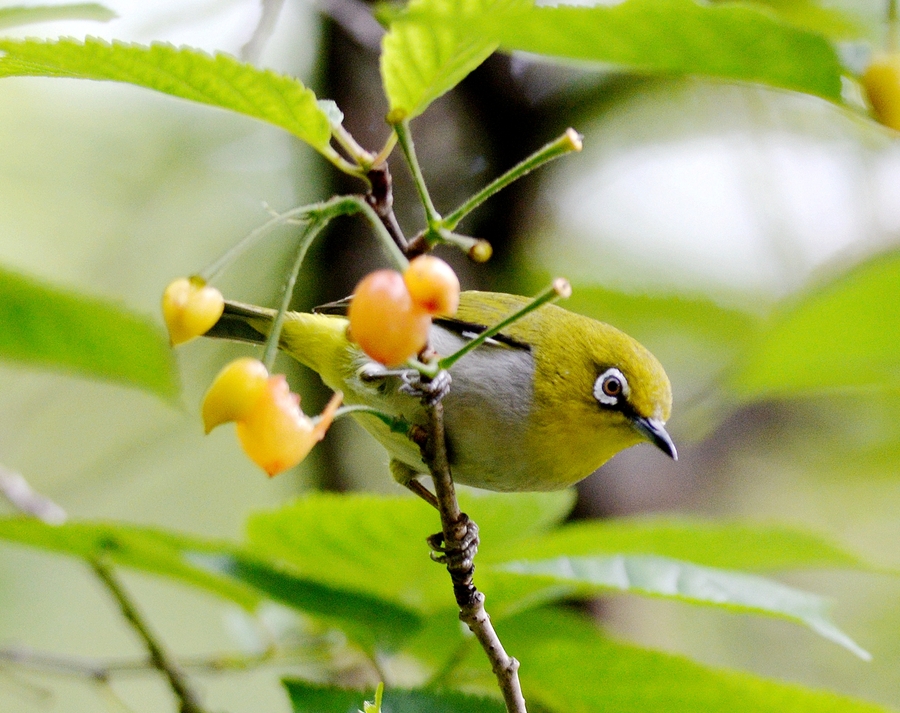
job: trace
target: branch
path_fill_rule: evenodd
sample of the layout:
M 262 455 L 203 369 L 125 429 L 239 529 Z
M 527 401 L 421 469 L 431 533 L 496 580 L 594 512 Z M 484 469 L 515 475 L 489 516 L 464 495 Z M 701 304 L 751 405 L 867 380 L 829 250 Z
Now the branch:
M 155 636 L 130 598 L 109 567 L 97 560 L 89 562 L 96 575 L 109 591 L 117 603 L 123 616 L 142 640 L 148 652 L 151 664 L 166 677 L 173 691 L 180 702 L 180 713 L 207 713 L 199 702 L 199 698 L 191 687 L 184 674 L 176 663 L 169 656 Z
M 48 498 L 35 491 L 21 474 L 7 469 L 0 465 L 0 493 L 18 510 L 51 525 L 59 525 L 66 521 L 66 513 L 61 507 Z
M 445 558 L 453 585 L 454 593 L 460 611 L 459 616 L 477 638 L 488 658 L 501 690 L 508 713 L 527 713 L 518 677 L 519 662 L 506 653 L 484 607 L 485 596 L 475 588 L 473 579 L 474 565 L 471 556 L 454 558 L 453 554 L 462 554 L 467 547 L 465 540 L 474 534 L 471 529 L 476 527 L 459 508 L 447 455 L 442 403 L 426 406 L 429 437 L 423 453 L 432 476 L 441 519 L 444 550 L 449 556 Z
M 258 62 L 265 45 L 273 34 L 283 5 L 285 0 L 261 0 L 261 15 L 257 25 L 250 39 L 240 50 L 240 56 L 243 61 L 254 63 Z

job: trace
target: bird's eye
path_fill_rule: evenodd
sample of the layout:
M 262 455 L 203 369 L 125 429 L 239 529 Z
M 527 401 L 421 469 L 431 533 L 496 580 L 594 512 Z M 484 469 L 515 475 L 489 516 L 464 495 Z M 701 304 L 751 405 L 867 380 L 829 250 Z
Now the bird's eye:
M 609 368 L 602 373 L 595 382 L 593 393 L 594 396 L 601 405 L 608 406 L 615 406 L 619 404 L 620 399 L 627 398 L 628 394 L 628 383 L 621 371 L 615 368 Z

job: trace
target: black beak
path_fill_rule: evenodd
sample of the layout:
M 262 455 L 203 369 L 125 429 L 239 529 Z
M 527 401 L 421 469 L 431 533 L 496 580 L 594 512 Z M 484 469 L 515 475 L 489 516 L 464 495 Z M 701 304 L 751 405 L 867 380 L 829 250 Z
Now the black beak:
M 642 417 L 633 417 L 632 422 L 637 431 L 649 441 L 655 445 L 674 460 L 677 461 L 677 450 L 671 438 L 665 429 L 663 423 L 658 420 Z

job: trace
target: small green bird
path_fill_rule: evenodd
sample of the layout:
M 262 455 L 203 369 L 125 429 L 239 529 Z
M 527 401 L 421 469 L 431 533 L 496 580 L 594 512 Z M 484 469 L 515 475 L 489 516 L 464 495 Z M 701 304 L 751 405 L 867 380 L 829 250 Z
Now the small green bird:
M 455 482 L 496 491 L 544 491 L 562 489 L 585 478 L 619 451 L 647 440 L 676 460 L 676 449 L 664 426 L 670 414 L 672 397 L 669 379 L 657 359 L 634 339 L 611 326 L 550 304 L 541 306 L 465 356 L 449 369 L 453 384 L 443 401 L 448 453 Z M 281 336 L 281 349 L 319 374 L 328 388 L 343 392 L 346 404 L 364 404 L 422 426 L 427 421 L 420 400 L 400 391 L 403 380 L 397 376 L 378 376 L 383 369 L 347 339 L 348 321 L 340 315 L 288 312 Z M 434 319 L 429 344 L 440 355 L 452 354 L 486 327 L 497 323 L 529 302 L 527 298 L 506 294 L 470 291 L 462 293 L 456 317 Z M 375 416 L 359 412 L 353 417 L 385 447 L 393 460 L 392 473 L 404 486 L 418 474 L 427 472 L 417 446 L 402 434 L 394 433 Z M 267 338 L 275 311 L 229 302 L 221 319 L 206 335 L 259 343 Z

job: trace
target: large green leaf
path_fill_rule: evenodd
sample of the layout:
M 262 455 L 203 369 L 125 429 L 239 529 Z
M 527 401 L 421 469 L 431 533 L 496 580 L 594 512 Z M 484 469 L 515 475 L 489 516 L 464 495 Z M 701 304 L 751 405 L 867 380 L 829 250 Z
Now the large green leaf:
M 422 502 L 412 498 L 391 498 L 375 496 L 319 493 L 308 495 L 277 511 L 256 514 L 248 520 L 248 541 L 253 551 L 297 574 L 338 587 L 355 589 L 426 613 L 453 607 L 453 597 L 446 570 L 430 560 L 426 537 L 441 528 L 437 513 Z M 533 535 L 563 516 L 571 505 L 570 494 L 472 495 L 461 494 L 461 505 L 479 525 L 482 541 L 480 553 L 498 557 L 524 536 Z M 500 598 L 499 593 L 492 593 L 492 602 Z
M 736 393 L 746 398 L 792 395 L 813 391 L 857 391 L 861 388 L 896 388 L 900 383 L 900 350 L 897 345 L 900 332 L 900 251 L 876 257 L 828 283 L 812 288 L 798 299 L 791 300 L 773 316 L 769 323 L 748 347 L 730 382 Z
M 611 556 L 578 557 L 562 556 L 549 560 L 521 560 L 493 566 L 490 571 L 534 577 L 550 586 L 555 584 L 574 585 L 582 594 L 614 590 L 678 599 L 688 602 L 780 617 L 803 624 L 822 636 L 844 647 L 861 658 L 868 660 L 872 657 L 838 628 L 828 618 L 829 603 L 821 597 L 757 576 L 706 567 L 662 557 L 642 555 L 617 555 Z
M 604 521 L 584 521 L 566 525 L 551 532 L 517 543 L 511 551 L 512 557 L 532 560 L 568 556 L 623 554 L 656 555 L 724 569 L 761 570 L 776 570 L 810 568 L 850 568 L 868 570 L 874 569 L 855 555 L 819 536 L 800 529 L 779 525 L 742 522 L 723 522 L 694 519 L 648 518 L 624 518 Z M 497 561 L 495 552 L 487 552 L 486 560 Z
M 318 105 L 314 93 L 295 78 L 260 69 L 225 54 L 209 55 L 199 50 L 160 43 L 145 46 L 118 42 L 110 43 L 89 37 L 84 43 L 69 39 L 50 41 L 29 40 L 25 41 L 0 40 L 0 48 L 5 54 L 0 60 L 0 76 L 46 76 L 118 81 L 145 87 L 174 96 L 233 111 L 271 123 L 292 133 L 329 158 L 336 158 L 336 153 L 330 145 L 331 130 L 327 114 Z
M 166 577 L 200 588 L 252 609 L 264 596 L 340 627 L 351 639 L 368 648 L 395 645 L 414 632 L 420 624 L 418 617 L 409 610 L 356 591 L 336 588 L 284 571 L 261 558 L 227 543 L 179 535 L 153 529 L 103 523 L 73 523 L 51 527 L 31 518 L 0 519 L 0 539 L 27 545 L 88 560 L 99 558 L 123 566 Z
M 391 110 L 403 113 L 406 118 L 412 119 L 426 109 L 429 104 L 456 85 L 491 54 L 497 47 L 497 40 L 479 31 L 479 27 L 470 27 L 447 20 L 459 14 L 479 16 L 492 9 L 527 5 L 527 0 L 411 0 L 407 13 L 400 15 L 391 23 L 389 32 L 384 36 L 380 63 L 382 79 Z
M 612 641 L 599 633 L 589 621 L 568 611 L 544 608 L 498 623 L 498 632 L 508 652 L 523 662 L 519 672 L 526 700 L 555 713 L 671 713 L 675 712 L 710 713 L 889 713 L 886 708 L 838 695 L 767 680 L 745 674 L 712 669 L 676 656 L 644 650 Z M 467 663 L 471 668 L 456 675 L 463 676 L 470 671 L 480 671 L 485 685 L 490 685 L 490 672 L 484 670 L 481 651 L 473 651 Z
M 779 19 L 774 13 L 748 5 L 733 3 L 713 5 L 687 0 L 628 0 L 611 6 L 581 7 L 564 6 L 544 7 L 474 3 L 448 8 L 443 1 L 414 2 L 399 22 L 407 52 L 401 59 L 409 66 L 431 70 L 405 74 L 391 64 L 384 75 L 393 106 L 408 108 L 428 95 L 423 87 L 439 86 L 445 92 L 476 64 L 449 61 L 464 56 L 449 39 L 441 44 L 431 37 L 465 38 L 466 47 L 479 47 L 479 59 L 496 43 L 505 51 L 515 50 L 617 66 L 640 72 L 703 76 L 759 83 L 809 93 L 836 101 L 840 100 L 842 67 L 834 49 L 824 37 Z M 418 53 L 424 54 L 428 61 L 409 62 Z M 409 75 L 407 84 L 387 84 Z M 437 67 L 454 69 L 439 75 Z M 435 83 L 428 80 L 438 74 L 442 81 Z M 441 53 L 431 45 L 443 48 Z
M 500 701 L 451 691 L 428 691 L 387 688 L 383 693 L 381 713 L 503 713 L 505 707 Z M 333 687 L 317 686 L 298 679 L 284 679 L 284 684 L 290 697 L 294 713 L 356 713 L 362 710 L 364 700 L 374 700 L 374 694 Z
M 858 39 L 866 33 L 861 21 L 833 7 L 826 7 L 815 0 L 751 0 L 745 4 L 752 5 L 757 5 L 777 13 L 779 17 L 792 24 L 837 40 Z M 718 2 L 729 2 L 732 0 L 714 0 Z
M 104 22 L 115 18 L 116 14 L 111 10 L 99 4 L 93 3 L 70 4 L 41 6 L 16 6 L 0 8 L 0 29 L 34 23 L 63 20 L 90 20 Z
M 147 319 L 108 302 L 62 290 L 0 268 L 0 358 L 34 366 L 64 370 L 141 388 L 171 398 L 178 390 L 174 364 L 168 341 L 160 328 Z

